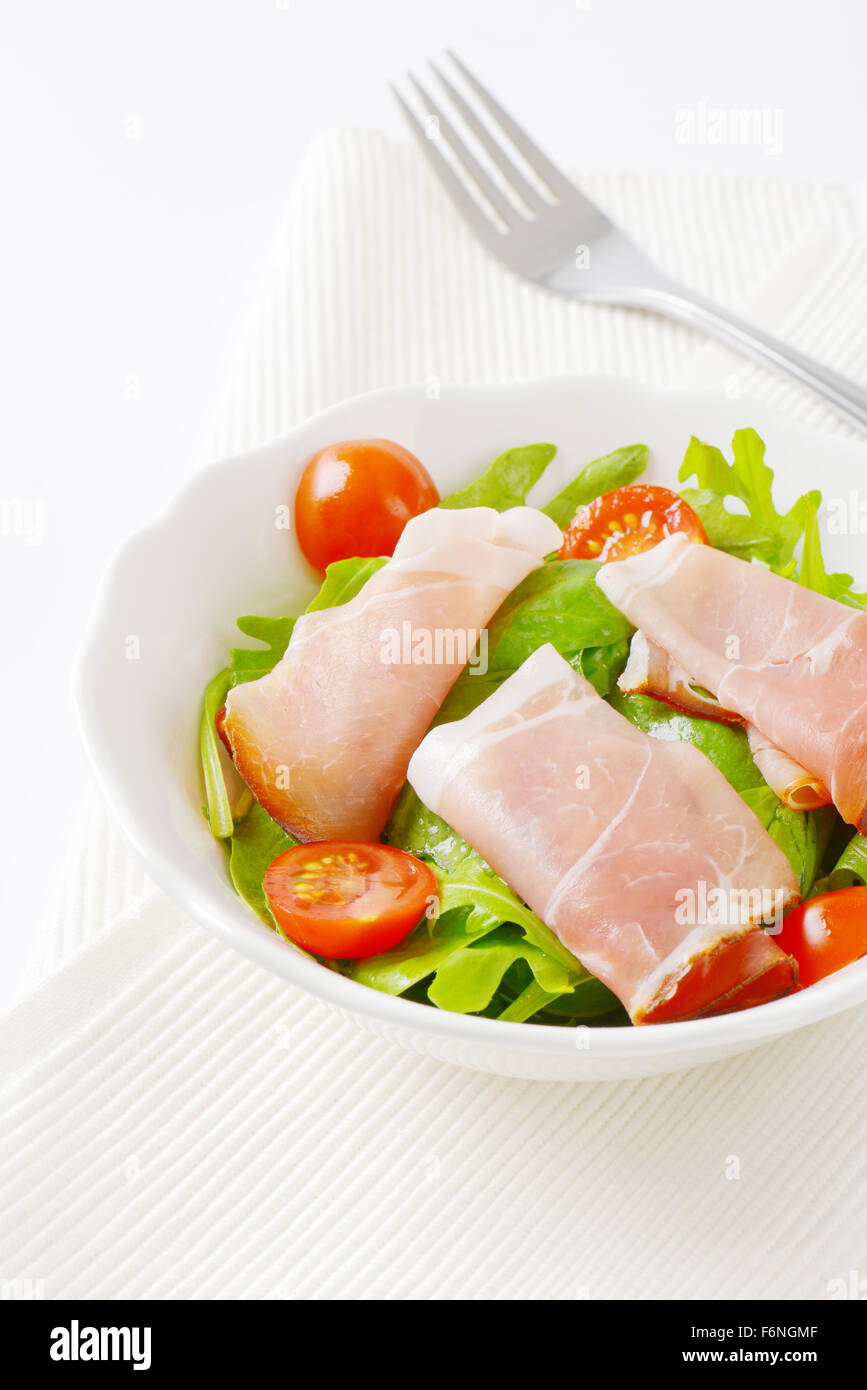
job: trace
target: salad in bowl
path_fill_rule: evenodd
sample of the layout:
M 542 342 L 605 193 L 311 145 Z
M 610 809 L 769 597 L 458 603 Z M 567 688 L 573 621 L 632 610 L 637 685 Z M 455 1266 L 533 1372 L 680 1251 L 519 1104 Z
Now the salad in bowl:
M 552 443 L 519 444 L 500 453 L 480 475 L 442 497 L 422 459 L 392 439 L 367 437 L 328 443 L 312 452 L 276 519 L 294 537 L 320 587 L 303 609 L 236 619 L 240 637 L 204 689 L 199 730 L 202 806 L 235 892 L 287 952 L 302 952 L 321 970 L 428 1010 L 561 1030 L 671 1028 L 764 1008 L 823 981 L 867 954 L 867 603 L 848 574 L 827 571 L 819 537 L 820 492 L 810 491 L 780 512 L 760 435 L 739 428 L 729 454 L 694 437 L 687 442 L 676 489 L 645 481 L 648 447 L 628 444 L 588 461 L 556 490 L 544 482 L 558 451 Z

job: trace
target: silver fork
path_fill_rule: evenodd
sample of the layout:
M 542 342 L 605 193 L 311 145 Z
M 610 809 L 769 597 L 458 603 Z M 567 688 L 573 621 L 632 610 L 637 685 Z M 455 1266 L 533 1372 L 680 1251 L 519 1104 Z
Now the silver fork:
M 661 273 L 619 228 L 555 166 L 453 52 L 448 54 L 473 99 L 469 99 L 435 64 L 430 65 L 457 116 L 487 156 L 487 165 L 478 158 L 439 102 L 410 74 L 425 114 L 423 122 L 395 88 L 394 93 L 425 158 L 478 238 L 514 272 L 555 292 L 584 301 L 659 311 L 775 365 L 828 400 L 839 412 L 867 427 L 866 390 Z

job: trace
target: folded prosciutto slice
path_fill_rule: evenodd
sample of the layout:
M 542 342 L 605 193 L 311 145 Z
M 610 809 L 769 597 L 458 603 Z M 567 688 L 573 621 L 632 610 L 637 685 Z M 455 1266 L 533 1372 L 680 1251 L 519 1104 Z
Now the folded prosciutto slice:
M 648 694 L 680 710 L 724 723 L 744 725 L 754 760 L 763 778 L 784 804 L 794 810 L 807 811 L 831 804 L 831 794 L 824 785 L 740 716 L 724 708 L 706 692 L 702 691 L 695 680 L 664 650 L 638 629 L 632 639 L 628 662 L 617 683 L 620 690 L 627 694 Z
M 559 527 L 537 510 L 520 506 L 500 514 L 489 508 L 429 511 L 409 521 L 391 558 L 346 605 L 309 613 L 297 621 L 285 656 L 270 674 L 232 689 L 227 699 L 224 732 L 237 768 L 261 804 L 285 829 L 302 840 L 376 841 L 405 777 L 408 760 L 475 647 L 483 628 L 509 592 L 561 542 Z
M 827 788 L 843 819 L 863 831 L 867 830 L 867 615 L 709 546 L 695 545 L 682 535 L 673 535 L 648 552 L 602 566 L 596 580 L 609 599 L 728 710 L 734 711 Z
M 426 736 L 410 762 L 408 778 L 422 800 L 452 825 L 514 888 L 580 961 L 620 997 L 635 1023 L 673 1021 L 753 1006 L 788 992 L 796 983 L 796 966 L 756 924 L 798 900 L 798 885 L 788 860 L 715 766 L 692 745 L 651 739 L 614 710 L 547 644 L 465 719 L 437 727 Z

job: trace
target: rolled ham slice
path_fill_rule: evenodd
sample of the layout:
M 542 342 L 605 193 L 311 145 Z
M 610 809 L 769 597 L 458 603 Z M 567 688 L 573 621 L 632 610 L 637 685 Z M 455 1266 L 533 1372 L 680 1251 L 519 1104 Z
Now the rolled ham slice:
M 408 779 L 423 801 L 452 825 L 520 895 L 586 967 L 618 995 L 635 1023 L 681 1020 L 758 1004 L 788 992 L 796 982 L 796 965 L 757 924 L 773 911 L 777 917 L 800 896 L 789 861 L 716 767 L 692 745 L 651 739 L 611 708 L 550 644 L 544 646 L 467 718 L 435 728 L 425 738 L 410 761 Z
M 720 703 L 757 729 L 770 744 L 785 753 L 817 783 L 827 788 L 843 820 L 867 832 L 867 615 L 711 547 L 694 544 L 678 533 L 646 553 L 602 566 L 596 580 L 609 599 Z
M 831 795 L 827 787 L 764 736 L 754 725 L 747 724 L 745 728 L 755 764 L 767 784 L 789 809 L 803 812 L 830 805 L 832 800 Z
M 617 682 L 619 689 L 627 694 L 649 694 L 685 712 L 727 723 L 742 724 L 743 720 L 735 713 L 721 707 L 718 701 L 698 689 L 698 682 L 675 661 L 668 652 L 647 638 L 646 634 L 639 630 L 632 637 L 628 662 Z
M 707 693 L 703 693 L 694 679 L 663 649 L 638 629 L 632 639 L 629 659 L 617 685 L 625 694 L 648 694 L 680 710 L 724 723 L 744 726 L 754 760 L 764 780 L 786 806 L 802 812 L 829 805 L 832 798 L 827 787 L 738 715 L 724 708 Z
M 482 629 L 510 591 L 562 541 L 559 528 L 538 510 L 519 506 L 501 514 L 490 508 L 429 511 L 409 521 L 391 558 L 346 605 L 304 615 L 297 621 L 285 656 L 270 674 L 231 689 L 226 702 L 225 736 L 237 768 L 260 803 L 289 833 L 302 840 L 376 841 L 405 778 L 409 758 L 474 649 Z

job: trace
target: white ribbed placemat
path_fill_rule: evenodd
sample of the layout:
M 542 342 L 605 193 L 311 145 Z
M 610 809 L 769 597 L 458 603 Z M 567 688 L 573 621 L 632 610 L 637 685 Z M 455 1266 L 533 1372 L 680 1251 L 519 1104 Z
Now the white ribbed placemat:
M 32 964 L 30 996 L 0 1022 L 3 1094 L 0 1280 L 35 1280 L 46 1296 L 393 1298 L 826 1297 L 829 1281 L 867 1270 L 867 1220 L 860 1199 L 867 1131 L 860 1066 L 867 1047 L 867 1010 L 855 1011 L 732 1062 L 661 1080 L 577 1087 L 498 1079 L 464 1072 L 395 1049 L 211 940 L 152 888 L 91 793 L 70 840 L 68 864 Z M 497 267 L 465 232 L 414 151 L 373 134 L 339 133 L 317 142 L 303 165 L 243 342 L 216 432 L 215 454 L 244 450 L 346 394 L 406 381 L 494 381 L 598 369 L 662 383 L 723 383 L 729 392 L 775 399 L 811 426 L 846 431 L 816 400 L 681 329 L 647 316 L 551 300 Z M 867 376 L 867 241 L 856 195 L 837 190 L 734 179 L 586 175 L 587 188 L 663 266 L 863 381 Z

